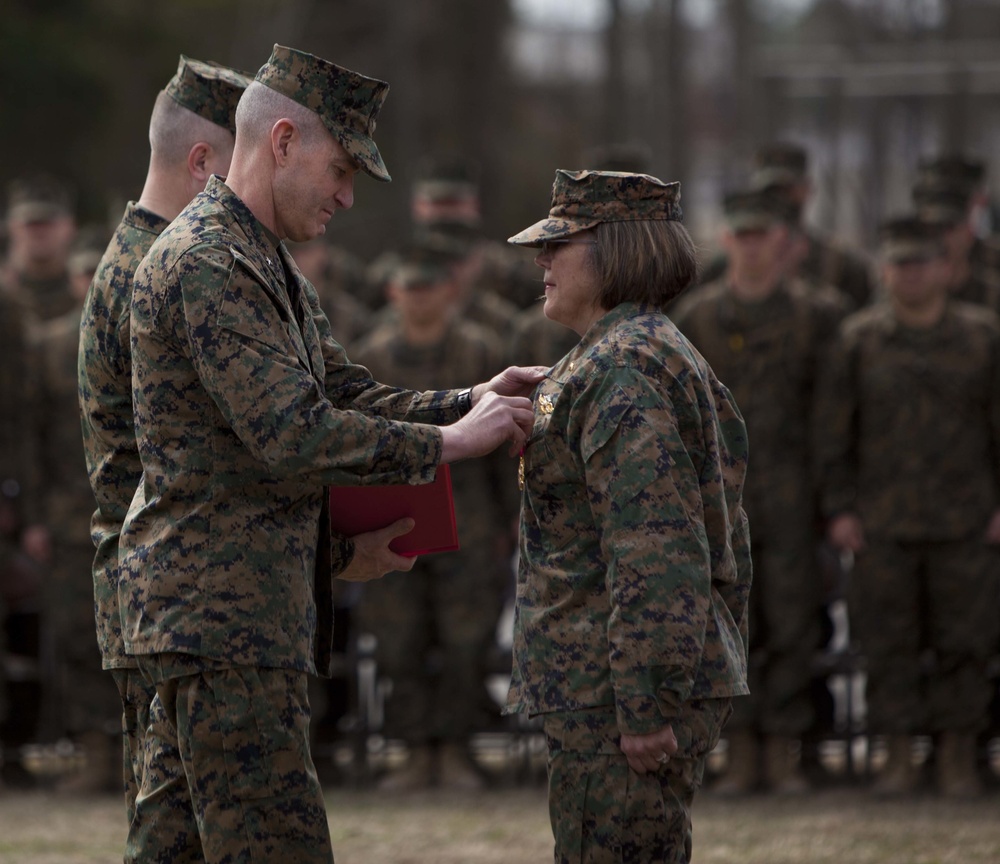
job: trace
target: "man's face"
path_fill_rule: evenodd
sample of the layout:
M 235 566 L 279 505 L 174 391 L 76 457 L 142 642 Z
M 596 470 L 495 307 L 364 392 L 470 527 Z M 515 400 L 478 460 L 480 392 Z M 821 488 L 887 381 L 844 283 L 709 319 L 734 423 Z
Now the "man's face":
M 298 242 L 305 242 L 325 233 L 327 224 L 337 209 L 349 209 L 353 204 L 354 177 L 359 169 L 358 165 L 335 139 L 327 131 L 323 130 L 308 140 L 298 136 L 289 144 L 287 161 L 278 167 L 274 180 L 275 220 L 278 236 Z
M 457 299 L 455 280 L 447 278 L 439 278 L 434 280 L 412 281 L 394 280 L 390 283 L 389 294 L 390 300 L 404 321 L 415 326 L 426 327 L 445 320 L 451 315 Z
M 38 267 L 52 268 L 64 265 L 68 258 L 76 231 L 75 219 L 67 215 L 57 215 L 50 218 L 26 221 L 15 219 L 9 220 L 8 227 L 11 259 L 17 269 L 28 270 Z
M 948 261 L 942 254 L 931 257 L 912 258 L 895 261 L 885 261 L 882 266 L 882 277 L 884 286 L 891 299 L 905 308 L 916 309 L 923 308 L 936 301 L 947 293 L 947 285 L 950 268 Z
M 787 250 L 788 230 L 782 225 L 776 223 L 767 227 L 750 230 L 742 230 L 727 233 L 725 245 L 735 277 L 757 280 L 765 279 L 777 274 L 781 269 L 783 255 Z

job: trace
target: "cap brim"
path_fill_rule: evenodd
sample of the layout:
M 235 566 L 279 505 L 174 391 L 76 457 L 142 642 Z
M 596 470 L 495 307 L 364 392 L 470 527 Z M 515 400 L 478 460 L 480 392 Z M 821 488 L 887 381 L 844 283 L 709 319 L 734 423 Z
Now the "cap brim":
M 893 241 L 895 242 L 884 243 L 881 249 L 881 254 L 884 260 L 895 263 L 910 261 L 922 261 L 931 259 L 941 254 L 941 250 L 936 246 L 921 242 Z
M 779 219 L 772 215 L 763 213 L 748 213 L 744 214 L 726 216 L 726 224 L 730 232 L 737 233 L 751 231 L 764 231 L 779 223 Z
M 47 202 L 34 202 L 30 201 L 16 204 L 9 208 L 8 216 L 11 220 L 19 222 L 46 222 L 53 221 L 67 214 L 66 210 L 55 204 Z
M 752 173 L 750 183 L 751 189 L 765 189 L 773 186 L 784 187 L 798 184 L 806 179 L 806 175 L 791 168 L 769 167 L 758 169 Z
M 390 182 L 391 178 L 373 139 L 343 127 L 331 129 L 333 135 L 366 174 L 381 182 Z
M 549 240 L 559 239 L 570 236 L 599 224 L 600 220 L 575 220 L 546 218 L 534 224 L 528 228 L 509 238 L 507 242 L 511 244 L 530 247 L 537 247 Z

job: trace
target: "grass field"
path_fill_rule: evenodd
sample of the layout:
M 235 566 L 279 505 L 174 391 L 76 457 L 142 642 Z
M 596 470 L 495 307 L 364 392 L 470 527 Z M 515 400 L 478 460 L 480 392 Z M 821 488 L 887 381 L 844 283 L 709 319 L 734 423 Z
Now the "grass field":
M 981 864 L 1000 863 L 1000 793 L 969 803 L 945 802 L 931 796 L 896 802 L 878 801 L 862 790 L 845 788 L 803 796 L 792 800 L 764 796 L 736 801 L 721 800 L 705 791 L 695 804 L 695 861 L 699 864 Z M 551 861 L 551 847 L 544 788 L 534 786 L 460 795 L 443 791 L 386 798 L 371 790 L 331 789 L 327 796 L 337 864 L 541 864 Z M 122 803 L 116 798 L 64 799 L 51 793 L 0 791 L 0 864 L 84 864 L 120 861 L 125 829 Z

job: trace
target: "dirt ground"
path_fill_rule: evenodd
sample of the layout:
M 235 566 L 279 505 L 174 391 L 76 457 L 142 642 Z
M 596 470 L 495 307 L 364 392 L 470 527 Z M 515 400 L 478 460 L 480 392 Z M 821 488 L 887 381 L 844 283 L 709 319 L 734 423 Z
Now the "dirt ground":
M 951 803 L 929 796 L 898 802 L 878 801 L 861 789 L 842 788 L 789 800 L 763 796 L 735 801 L 722 800 L 705 791 L 695 804 L 694 860 L 700 864 L 932 864 L 997 864 L 1000 860 L 1000 792 L 971 803 Z M 331 789 L 328 794 L 330 825 L 338 864 L 529 864 L 551 861 L 551 846 L 544 787 L 539 785 L 500 789 L 474 795 L 439 792 L 387 797 L 370 790 Z M 118 798 L 65 799 L 46 791 L 18 792 L 0 791 L 0 864 L 83 864 L 120 861 L 125 831 L 123 808 Z

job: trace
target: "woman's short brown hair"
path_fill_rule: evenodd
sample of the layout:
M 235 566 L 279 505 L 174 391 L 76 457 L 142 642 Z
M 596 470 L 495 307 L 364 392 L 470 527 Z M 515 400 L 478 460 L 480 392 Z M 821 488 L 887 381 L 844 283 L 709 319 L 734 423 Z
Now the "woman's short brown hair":
M 635 302 L 661 307 L 668 303 L 696 280 L 698 263 L 695 244 L 683 225 L 677 221 L 655 220 L 601 222 L 592 229 L 596 243 L 592 254 L 600 285 L 598 301 L 602 309 L 609 310 L 624 302 Z

